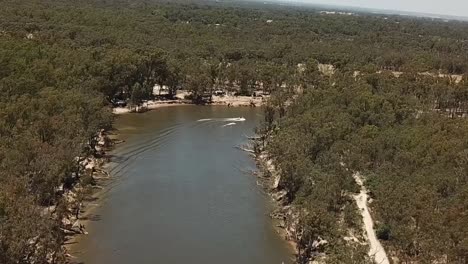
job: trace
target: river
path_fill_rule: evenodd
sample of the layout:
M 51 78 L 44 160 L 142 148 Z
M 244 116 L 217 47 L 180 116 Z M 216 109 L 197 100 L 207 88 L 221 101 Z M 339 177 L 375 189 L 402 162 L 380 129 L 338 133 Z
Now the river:
M 113 179 L 99 200 L 100 204 L 91 215 L 87 228 L 90 234 L 79 239 L 72 252 L 80 263 L 91 264 L 151 263 L 172 264 L 192 263 L 197 264 L 291 264 L 292 253 L 288 245 L 276 232 L 268 215 L 271 206 L 266 196 L 256 184 L 256 179 L 248 172 L 256 169 L 252 156 L 234 147 L 247 143 L 246 135 L 251 135 L 261 116 L 261 109 L 245 108 L 179 106 L 158 109 L 147 113 L 122 115 L 117 118 L 115 125 L 120 138 L 126 140 L 112 151 L 112 162 L 108 165 Z M 244 117 L 245 121 L 230 118 Z

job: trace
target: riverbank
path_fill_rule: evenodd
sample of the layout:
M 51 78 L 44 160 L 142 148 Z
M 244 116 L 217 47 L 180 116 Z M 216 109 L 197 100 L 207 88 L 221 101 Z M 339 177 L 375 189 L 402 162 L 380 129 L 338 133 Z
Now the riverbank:
M 151 100 L 151 101 L 146 102 L 140 107 L 136 107 L 135 109 L 131 109 L 128 107 L 117 107 L 112 109 L 113 113 L 117 115 L 129 113 L 134 112 L 143 112 L 153 110 L 164 107 L 170 107 L 188 105 L 192 105 L 191 103 L 180 101 L 182 100 L 175 100 L 155 101 Z
M 287 192 L 286 190 L 280 188 L 281 175 L 270 158 L 266 150 L 260 148 L 259 152 L 255 153 L 255 159 L 260 172 L 256 175 L 258 179 L 257 184 L 263 188 L 271 199 L 274 206 L 273 210 L 270 215 L 274 222 L 276 230 L 280 235 L 289 245 L 295 256 L 297 257 L 300 253 L 298 249 L 298 242 L 300 238 L 298 233 L 299 215 L 296 208 L 286 200 Z M 258 147 L 258 142 L 254 142 Z
M 103 130 L 98 133 L 96 146 L 94 146 L 95 153 L 79 161 L 80 170 L 79 177 L 86 177 L 86 179 L 81 179 L 69 193 L 65 195 L 66 199 L 69 203 L 75 204 L 75 208 L 69 208 L 70 214 L 66 215 L 63 222 L 70 227 L 64 230 L 65 238 L 64 245 L 65 251 L 69 261 L 74 264 L 74 247 L 80 240 L 83 236 L 88 235 L 87 226 L 89 222 L 94 220 L 94 213 L 96 209 L 100 204 L 99 202 L 107 191 L 106 185 L 112 180 L 108 172 L 106 167 L 109 161 L 108 153 L 119 141 L 116 136 Z
M 260 97 L 244 96 L 238 96 L 227 95 L 223 96 L 213 96 L 213 100 L 212 105 L 223 105 L 236 107 L 240 107 L 261 106 L 265 104 L 269 97 L 269 96 Z
M 156 109 L 163 107 L 168 107 L 188 105 L 196 105 L 190 100 L 185 99 L 188 93 L 184 91 L 182 91 L 177 94 L 176 99 L 172 100 L 149 100 L 144 102 L 143 105 L 132 109 L 128 107 L 119 107 L 113 108 L 113 113 L 117 115 L 133 112 L 143 112 Z M 212 101 L 209 105 L 223 106 L 236 107 L 255 107 L 264 105 L 268 98 L 268 96 L 263 97 L 241 96 L 226 95 L 222 96 L 213 96 Z

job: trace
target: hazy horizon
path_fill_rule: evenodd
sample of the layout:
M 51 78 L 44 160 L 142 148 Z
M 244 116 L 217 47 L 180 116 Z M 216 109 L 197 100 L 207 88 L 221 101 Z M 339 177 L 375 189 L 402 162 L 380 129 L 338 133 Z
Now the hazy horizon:
M 314 4 L 332 5 L 337 6 L 355 7 L 376 9 L 423 13 L 455 16 L 468 17 L 468 1 L 458 0 L 450 0 L 440 1 L 430 0 L 426 1 L 422 0 L 395 0 L 391 1 L 385 0 L 283 0 L 289 2 L 300 2 Z

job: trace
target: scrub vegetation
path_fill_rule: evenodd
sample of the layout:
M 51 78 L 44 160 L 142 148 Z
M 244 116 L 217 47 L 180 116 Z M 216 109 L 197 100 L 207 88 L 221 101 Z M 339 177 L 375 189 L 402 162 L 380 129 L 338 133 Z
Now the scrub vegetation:
M 468 24 L 460 22 L 361 14 L 356 15 L 324 14 L 315 10 L 254 4 L 200 3 L 167 3 L 146 1 L 78 0 L 2 0 L 0 11 L 0 263 L 63 263 L 67 261 L 64 246 L 63 215 L 70 214 L 68 201 L 62 194 L 77 184 L 87 185 L 93 181 L 79 173 L 79 158 L 93 153 L 98 131 L 112 125 L 110 106 L 115 100 L 126 100 L 135 106 L 151 98 L 154 85 L 168 86 L 172 94 L 181 87 L 197 95 L 223 88 L 247 96 L 258 90 L 273 94 L 265 110 L 265 121 L 261 130 L 266 136 L 266 149 L 281 172 L 280 188 L 287 190 L 286 201 L 300 209 L 298 249 L 298 262 L 304 263 L 325 253 L 329 263 L 365 263 L 367 250 L 344 239 L 351 230 L 359 230 L 361 223 L 351 195 L 359 191 L 351 174 L 361 172 L 372 198 L 372 213 L 377 223 L 377 234 L 390 256 L 405 263 L 466 263 L 468 259 L 468 156 L 467 121 L 464 117 L 468 95 Z M 318 239 L 329 241 L 325 246 L 316 247 Z

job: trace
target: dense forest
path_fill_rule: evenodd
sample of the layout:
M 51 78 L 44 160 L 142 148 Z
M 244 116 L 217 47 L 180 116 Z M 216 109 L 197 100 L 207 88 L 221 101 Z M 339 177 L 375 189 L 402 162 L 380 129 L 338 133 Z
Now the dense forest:
M 342 239 L 351 230 L 359 230 L 360 223 L 348 194 L 358 191 L 351 174 L 358 171 L 366 178 L 366 185 L 371 192 L 373 213 L 378 223 L 378 234 L 391 256 L 405 263 L 466 263 L 468 259 L 468 191 L 467 178 L 468 161 L 467 120 L 457 117 L 464 113 L 468 96 L 468 23 L 376 15 L 326 15 L 315 10 L 270 6 L 239 6 L 217 3 L 208 4 L 162 3 L 148 1 L 76 0 L 1 0 L 0 19 L 0 263 L 66 263 L 62 214 L 69 214 L 67 200 L 60 194 L 76 185 L 90 182 L 79 174 L 79 158 L 89 155 L 99 130 L 110 128 L 112 124 L 110 105 L 114 98 L 128 99 L 134 105 L 151 98 L 154 84 L 169 86 L 173 92 L 181 87 L 197 94 L 216 88 L 235 90 L 242 94 L 251 94 L 256 88 L 272 92 L 272 99 L 266 108 L 263 132 L 267 134 L 267 149 L 283 175 L 280 187 L 288 191 L 287 202 L 302 209 L 300 224 L 303 232 L 298 245 L 298 261 L 303 263 L 318 256 L 318 250 L 311 246 L 319 237 L 330 242 L 320 253 L 326 253 L 329 263 L 366 263 L 365 249 Z M 317 64 L 334 65 L 326 74 L 318 69 Z M 44 209 L 57 204 L 53 213 Z
M 281 170 L 282 177 L 280 187 L 287 191 L 288 202 L 306 211 L 301 217 L 299 246 L 305 255 L 300 259 L 305 262 L 313 251 L 323 251 L 333 256 L 327 260 L 332 263 L 361 263 L 356 254 L 351 258 L 350 251 L 360 244 L 344 243 L 343 238 L 359 234 L 360 221 L 356 218 L 354 202 L 350 194 L 358 192 L 352 176 L 356 171 L 364 175 L 372 200 L 371 204 L 377 224 L 376 231 L 391 257 L 403 263 L 465 263 L 467 259 L 467 215 L 468 195 L 466 158 L 468 145 L 465 132 L 468 127 L 466 118 L 450 117 L 449 112 L 434 110 L 434 102 L 448 99 L 456 107 L 465 100 L 468 88 L 465 84 L 450 88 L 445 82 L 430 78 L 418 79 L 410 75 L 397 79 L 390 75 L 373 74 L 357 79 L 350 74 L 341 73 L 331 77 L 318 77 L 313 88 L 305 90 L 303 95 L 294 100 L 285 111 L 281 111 L 281 105 L 270 105 L 264 129 L 269 133 L 267 149 Z M 325 239 L 333 245 L 324 249 L 314 248 L 309 242 Z

